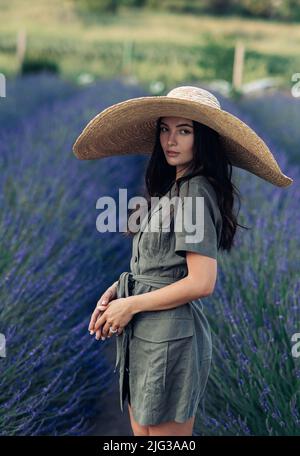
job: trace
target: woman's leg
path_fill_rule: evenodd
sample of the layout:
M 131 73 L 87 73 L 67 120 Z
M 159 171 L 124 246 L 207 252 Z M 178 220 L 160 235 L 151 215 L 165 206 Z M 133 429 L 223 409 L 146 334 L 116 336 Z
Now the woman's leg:
M 133 416 L 131 407 L 130 406 L 128 402 L 129 415 L 134 436 L 147 436 L 151 435 L 149 433 L 148 426 L 143 426 L 136 422 Z
M 149 432 L 148 436 L 192 436 L 193 429 L 195 417 L 193 417 L 183 423 L 179 423 L 174 421 L 165 422 L 158 425 L 148 425 Z

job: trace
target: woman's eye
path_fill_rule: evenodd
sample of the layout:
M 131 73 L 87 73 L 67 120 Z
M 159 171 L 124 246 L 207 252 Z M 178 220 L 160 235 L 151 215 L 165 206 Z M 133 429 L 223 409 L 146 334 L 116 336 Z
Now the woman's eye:
M 186 133 L 191 133 L 189 130 L 183 129 L 179 131 L 182 132 L 182 131 Z M 166 129 L 166 127 L 161 127 L 160 130 L 160 132 L 163 132 L 163 129 Z

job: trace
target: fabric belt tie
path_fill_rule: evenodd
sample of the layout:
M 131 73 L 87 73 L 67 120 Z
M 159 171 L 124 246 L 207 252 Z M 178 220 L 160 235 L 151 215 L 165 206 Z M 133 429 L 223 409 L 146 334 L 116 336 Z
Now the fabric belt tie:
M 174 278 L 170 277 L 161 277 L 152 275 L 140 274 L 135 274 L 129 271 L 125 271 L 120 275 L 117 286 L 117 290 L 118 298 L 124 298 L 130 296 L 130 290 L 129 288 L 133 281 L 138 281 L 156 288 L 162 288 L 162 287 L 175 282 Z M 117 343 L 117 354 L 115 368 L 114 373 L 122 360 L 123 365 L 125 361 L 123 357 L 121 361 L 121 352 L 126 353 L 126 349 L 128 340 L 131 336 L 132 327 L 130 321 L 124 328 L 122 332 L 118 337 L 122 336 L 122 350 L 120 351 Z
M 130 281 L 134 280 L 145 284 L 150 285 L 156 288 L 160 288 L 164 286 L 175 282 L 174 278 L 170 277 L 161 277 L 152 275 L 140 274 L 135 274 L 131 272 L 125 271 L 120 276 L 118 281 L 118 285 L 120 297 L 126 297 L 130 295 L 128 286 Z

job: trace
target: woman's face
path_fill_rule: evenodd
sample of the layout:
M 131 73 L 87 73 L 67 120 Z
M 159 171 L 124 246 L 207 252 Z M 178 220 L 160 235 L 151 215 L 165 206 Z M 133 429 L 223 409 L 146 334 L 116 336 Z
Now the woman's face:
M 178 117 L 162 117 L 160 127 L 160 142 L 165 155 L 165 157 L 169 165 L 176 166 L 176 178 L 178 178 L 189 166 L 193 157 L 194 129 L 192 120 Z M 176 152 L 178 153 L 174 156 L 168 155 L 168 150 Z

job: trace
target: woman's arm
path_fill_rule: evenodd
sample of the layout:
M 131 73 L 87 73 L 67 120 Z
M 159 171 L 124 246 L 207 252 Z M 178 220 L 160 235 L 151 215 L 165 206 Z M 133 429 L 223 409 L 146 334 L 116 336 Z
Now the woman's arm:
M 101 330 L 101 334 L 104 338 L 110 337 L 109 328 L 117 329 L 121 327 L 123 329 L 137 312 L 150 311 L 158 311 L 177 307 L 197 298 L 207 296 L 213 292 L 216 279 L 217 267 L 217 262 L 215 258 L 205 256 L 195 252 L 187 251 L 186 255 L 188 268 L 188 275 L 182 279 L 175 282 L 160 289 L 145 293 L 121 298 L 111 301 L 107 308 L 95 323 L 94 327 L 96 331 Z
M 213 258 L 205 256 L 195 252 L 186 251 L 186 256 L 188 271 L 188 276 L 162 288 L 146 293 L 131 296 L 127 298 L 129 311 L 132 315 L 144 311 L 156 311 L 170 309 L 185 304 L 190 301 L 210 295 L 213 291 L 215 286 L 217 274 L 217 260 Z

